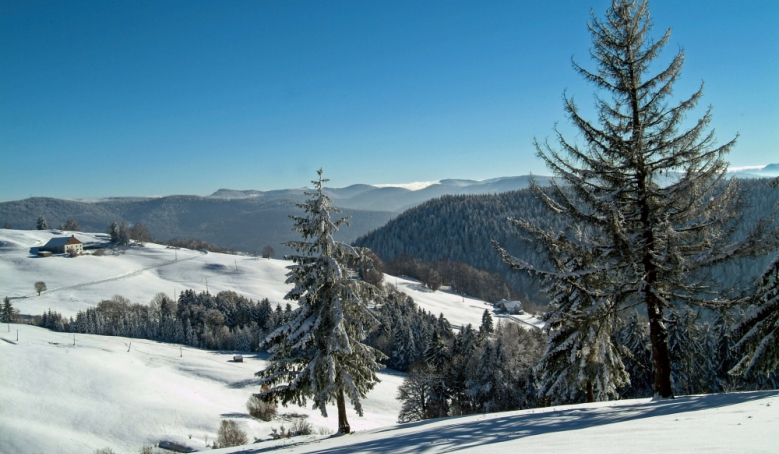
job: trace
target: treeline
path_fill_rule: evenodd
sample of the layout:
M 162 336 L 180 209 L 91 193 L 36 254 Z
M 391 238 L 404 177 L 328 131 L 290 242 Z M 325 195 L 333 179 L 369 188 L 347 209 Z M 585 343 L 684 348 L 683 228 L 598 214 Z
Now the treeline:
M 35 319 L 35 324 L 55 331 L 137 338 L 188 345 L 193 347 L 217 350 L 259 351 L 261 341 L 271 332 L 288 321 L 295 314 L 290 303 L 272 305 L 267 298 L 256 302 L 232 291 L 223 291 L 213 295 L 206 292 L 197 293 L 186 289 L 175 301 L 161 292 L 148 304 L 133 303 L 120 295 L 99 302 L 96 307 L 80 311 L 73 317 L 67 318 L 56 312 L 50 310 Z M 436 335 L 446 338 L 452 338 L 452 330 L 448 322 L 442 315 L 436 316 L 419 308 L 412 298 L 388 285 L 384 296 L 376 308 L 376 315 L 380 323 L 371 334 L 366 342 L 388 355 L 385 365 L 405 372 L 412 363 L 420 360 L 423 356 L 428 340 Z
M 163 293 L 157 294 L 149 305 L 132 303 L 127 299 L 118 295 L 110 299 L 99 302 L 97 306 L 77 313 L 76 317 L 66 318 L 50 310 L 41 316 L 38 325 L 57 331 L 138 338 L 189 345 L 193 347 L 220 350 L 257 351 L 261 340 L 271 331 L 286 322 L 292 311 L 291 305 L 287 303 L 284 309 L 279 303 L 274 308 L 267 299 L 256 302 L 229 290 L 213 295 L 206 292 L 197 293 L 192 290 L 185 290 L 175 301 Z
M 399 390 L 399 398 L 403 403 L 398 419 L 400 423 L 432 418 L 537 407 L 539 401 L 535 386 L 535 366 L 544 351 L 544 336 L 540 330 L 527 330 L 514 323 L 501 323 L 494 330 L 489 322 L 484 324 L 476 331 L 469 325 L 460 329 L 458 333 L 435 334 L 426 340 L 423 356 L 411 365 L 409 372 Z
M 142 223 L 136 223 L 130 226 L 124 221 L 119 224 L 112 222 L 107 229 L 107 233 L 109 233 L 111 242 L 121 245 L 129 245 L 131 240 L 142 243 L 149 242 L 154 242 L 174 247 L 196 250 L 205 250 L 209 252 L 235 254 L 235 251 L 218 246 L 201 240 L 196 238 L 187 238 L 183 239 L 175 238 L 166 241 L 153 239 L 149 229 Z
M 480 270 L 461 262 L 451 262 L 446 260 L 430 261 L 418 260 L 406 254 L 400 254 L 383 264 L 386 273 L 397 276 L 407 276 L 419 280 L 427 287 L 435 291 L 442 286 L 450 286 L 455 292 L 494 303 L 502 299 L 516 299 L 520 297 L 519 292 L 515 291 L 504 277 L 498 274 Z
M 492 240 L 497 241 L 514 256 L 536 264 L 545 263 L 533 244 L 519 239 L 509 218 L 523 218 L 537 225 L 562 231 L 565 227 L 559 217 L 550 217 L 544 206 L 526 189 L 494 195 L 446 196 L 431 200 L 405 212 L 382 227 L 357 239 L 354 245 L 370 248 L 386 262 L 402 254 L 427 262 L 445 261 L 461 262 L 477 269 L 499 274 L 505 278 L 512 290 L 517 292 L 521 300 L 545 303 L 549 299 L 541 290 L 541 282 L 525 273 L 512 272 L 502 261 L 492 246 Z M 742 214 L 744 219 L 739 228 L 744 233 L 761 217 L 778 217 L 774 208 L 779 202 L 779 193 L 769 186 L 770 178 L 739 181 L 745 192 L 746 206 Z M 773 257 L 767 256 L 754 259 L 741 259 L 714 269 L 709 279 L 723 289 L 743 289 L 754 281 L 768 265 Z
M 237 253 L 233 250 L 221 247 L 195 238 L 183 239 L 174 238 L 170 240 L 161 243 L 174 247 L 183 248 L 194 250 L 204 250 L 209 252 L 231 254 Z

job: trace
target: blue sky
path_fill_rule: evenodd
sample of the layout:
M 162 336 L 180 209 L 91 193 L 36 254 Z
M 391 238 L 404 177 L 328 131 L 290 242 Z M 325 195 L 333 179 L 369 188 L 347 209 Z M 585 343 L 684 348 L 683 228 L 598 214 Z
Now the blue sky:
M 555 122 L 567 129 L 561 98 L 564 89 L 588 111 L 594 91 L 571 70 L 570 58 L 592 69 L 586 23 L 591 9 L 601 18 L 609 1 L 319 1 L 123 1 L 0 1 L 0 201 L 37 196 L 76 198 L 134 195 L 209 194 L 220 188 L 263 190 L 304 186 L 322 166 L 333 187 L 361 183 L 400 183 L 455 178 L 478 179 L 547 172 L 534 155 L 532 139 L 551 136 Z M 734 167 L 779 162 L 779 1 L 650 1 L 655 37 L 671 26 L 674 36 L 660 61 L 666 61 L 682 46 L 687 60 L 675 94 L 688 96 L 705 79 L 703 107 L 713 105 L 713 126 L 721 143 L 740 133 L 739 143 L 729 159 Z

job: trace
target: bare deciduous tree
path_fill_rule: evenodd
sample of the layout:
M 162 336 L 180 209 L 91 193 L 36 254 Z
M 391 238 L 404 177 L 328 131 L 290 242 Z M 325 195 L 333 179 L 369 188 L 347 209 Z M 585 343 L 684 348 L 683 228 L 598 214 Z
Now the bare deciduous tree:
M 44 281 L 36 281 L 34 285 L 35 290 L 39 296 L 42 292 L 47 290 L 47 287 Z

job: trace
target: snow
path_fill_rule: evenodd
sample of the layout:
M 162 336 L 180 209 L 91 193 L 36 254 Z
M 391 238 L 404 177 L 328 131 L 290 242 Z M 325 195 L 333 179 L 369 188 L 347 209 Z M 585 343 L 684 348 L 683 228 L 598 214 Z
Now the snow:
M 387 427 L 340 437 L 310 437 L 262 443 L 213 451 L 217 453 L 238 453 L 247 454 L 278 451 L 298 453 L 467 453 L 526 452 L 535 454 L 554 453 L 590 454 L 679 452 L 692 453 L 775 453 L 779 444 L 779 390 L 715 395 L 687 396 L 669 400 L 640 399 L 556 407 L 438 419 Z
M 396 286 L 401 291 L 412 297 L 416 304 L 425 310 L 431 312 L 436 316 L 443 313 L 454 329 L 470 323 L 476 330 L 481 325 L 483 313 L 485 309 L 489 310 L 496 324 L 499 320 L 513 321 L 519 323 L 523 326 L 540 328 L 544 326 L 544 322 L 529 314 L 519 315 L 511 315 L 501 311 L 496 311 L 490 303 L 448 291 L 445 287 L 434 292 L 418 281 L 412 279 L 392 276 L 385 274 L 385 282 Z
M 143 443 L 176 442 L 201 450 L 214 441 L 220 419 L 236 419 L 251 438 L 267 439 L 271 428 L 291 423 L 280 419 L 268 423 L 249 418 L 244 405 L 252 393 L 258 391 L 254 372 L 265 368 L 267 355 L 245 352 L 213 352 L 146 340 L 77 334 L 57 333 L 29 325 L 0 325 L 0 453 L 82 453 L 109 446 L 117 452 L 137 452 Z M 534 452 L 574 452 L 578 454 L 620 452 L 775 452 L 779 442 L 779 391 L 681 397 L 671 400 L 642 399 L 466 416 L 399 425 L 395 423 L 400 406 L 395 397 L 404 375 L 390 370 L 378 373 L 382 381 L 363 401 L 364 419 L 349 409 L 349 419 L 355 433 L 346 437 L 311 436 L 273 441 L 214 451 L 252 453 L 282 449 L 286 452 L 399 452 Z M 266 297 L 278 303 L 292 286 L 284 283 L 289 262 L 167 248 L 155 244 L 129 248 L 117 255 L 38 258 L 31 251 L 56 235 L 50 231 L 0 230 L 0 286 L 23 313 L 38 314 L 49 308 L 69 316 L 117 293 L 145 304 L 158 292 L 190 288 L 209 291 L 233 290 L 254 299 Z M 411 296 L 424 309 L 444 316 L 455 326 L 468 323 L 478 327 L 488 303 L 442 290 L 433 292 L 416 281 L 387 275 L 385 280 Z M 334 429 L 338 423 L 334 413 L 326 420 L 318 411 L 291 406 L 278 412 L 304 414 L 312 425 Z M 493 312 L 493 316 L 539 327 L 543 323 L 530 315 L 512 316 Z M 105 235 L 74 232 L 86 244 L 105 241 Z M 37 297 L 32 289 L 34 281 L 44 280 L 50 290 Z M 244 355 L 242 364 L 231 361 L 235 353 Z
M 10 331 L 0 330 L 0 452 L 17 453 L 47 452 L 82 453 L 109 446 L 117 452 L 137 452 L 141 445 L 170 440 L 205 450 L 205 436 L 212 444 L 220 418 L 236 419 L 251 439 L 268 437 L 271 427 L 290 426 L 281 420 L 268 423 L 248 418 L 244 404 L 256 387 L 253 372 L 265 366 L 264 355 L 244 353 L 244 363 L 231 362 L 232 354 L 182 348 L 183 357 L 179 357 L 179 346 L 136 339 L 76 334 L 76 346 L 71 335 L 25 325 L 10 324 Z M 734 452 L 773 453 L 779 445 L 779 391 L 754 392 L 680 397 L 672 400 L 640 399 L 556 407 L 431 420 L 400 425 L 394 423 L 399 407 L 395 394 L 403 375 L 390 372 L 378 374 L 382 380 L 363 402 L 366 417 L 360 418 L 350 409 L 349 420 L 356 433 L 348 436 L 311 436 L 272 441 L 212 451 L 216 453 L 256 453 L 280 450 L 298 453 L 332 452 L 413 453 L 572 452 L 580 454 L 675 452 L 730 453 Z M 317 411 L 291 406 L 278 412 L 307 414 L 312 425 L 334 429 L 337 424 L 335 414 L 325 420 Z
M 144 247 L 135 246 L 119 250 L 114 255 L 109 248 L 105 256 L 86 255 L 73 258 L 64 255 L 42 258 L 34 256 L 34 248 L 41 246 L 53 237 L 60 236 L 49 231 L 4 230 L 0 231 L 0 288 L 5 292 L 0 297 L 10 296 L 15 308 L 25 314 L 40 314 L 50 308 L 68 317 L 116 294 L 124 296 L 137 303 L 148 303 L 157 292 L 164 292 L 171 296 L 185 289 L 215 293 L 224 290 L 231 290 L 254 299 L 268 298 L 272 302 L 281 302 L 289 287 L 284 281 L 290 261 L 258 259 L 252 257 L 202 252 L 185 249 L 174 249 L 148 242 Z M 106 235 L 80 232 L 63 232 L 69 236 L 73 234 L 85 244 L 106 242 Z M 34 292 L 33 283 L 44 280 L 48 289 L 39 296 Z
M 138 452 L 142 444 L 156 444 L 163 440 L 184 443 L 196 449 L 205 449 L 205 435 L 213 443 L 220 419 L 236 419 L 251 439 L 268 438 L 272 427 L 291 426 L 289 421 L 262 422 L 249 417 L 245 405 L 251 394 L 259 391 L 253 373 L 266 367 L 266 354 L 243 352 L 243 363 L 232 362 L 234 352 L 213 352 L 146 340 L 81 334 L 72 335 L 21 324 L 3 325 L 0 332 L 0 453 L 31 453 L 35 452 L 84 453 L 108 446 L 118 452 Z M 362 401 L 365 417 L 360 417 L 349 408 L 348 418 L 354 430 L 363 431 L 395 423 L 401 404 L 394 399 L 404 375 L 393 371 L 378 372 L 381 381 Z M 293 406 L 279 408 L 279 414 L 296 413 L 308 415 L 307 421 L 315 426 L 337 430 L 337 417 L 334 412 L 329 418 L 323 418 L 319 411 Z
M 45 244 L 53 237 L 74 235 L 86 245 L 107 242 L 107 234 L 95 233 L 0 229 L 0 288 L 4 293 L 0 297 L 10 296 L 15 308 L 24 314 L 38 315 L 49 309 L 71 316 L 117 294 L 121 295 L 136 303 L 147 303 L 160 291 L 172 296 L 186 289 L 215 292 L 231 290 L 254 300 L 267 298 L 273 303 L 286 303 L 283 299 L 293 285 L 285 284 L 289 261 L 195 251 L 186 249 L 174 249 L 153 243 L 121 249 L 115 255 L 109 251 L 104 257 L 86 255 L 73 258 L 60 254 L 46 259 L 35 256 L 34 249 Z M 433 292 L 415 280 L 385 275 L 385 282 L 397 285 L 398 289 L 407 293 L 421 307 L 437 316 L 442 312 L 455 328 L 468 323 L 478 328 L 485 308 L 492 311 L 492 306 L 484 301 L 460 295 L 443 289 Z M 515 316 L 493 312 L 496 321 L 502 318 L 541 327 L 543 322 L 529 315 Z M 49 289 L 38 296 L 32 285 L 37 281 L 44 281 Z

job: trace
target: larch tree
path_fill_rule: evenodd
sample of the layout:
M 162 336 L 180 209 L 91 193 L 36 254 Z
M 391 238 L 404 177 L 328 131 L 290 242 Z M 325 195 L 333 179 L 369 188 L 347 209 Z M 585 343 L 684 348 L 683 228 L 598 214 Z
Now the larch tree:
M 532 184 L 531 189 L 552 213 L 568 221 L 560 230 L 544 229 L 522 219 L 511 219 L 521 237 L 537 244 L 548 263 L 532 263 L 514 256 L 495 243 L 504 261 L 512 267 L 542 276 L 549 281 L 575 286 L 582 276 L 589 276 L 581 291 L 588 296 L 586 305 L 577 306 L 590 328 L 592 318 L 607 318 L 628 308 L 641 307 L 647 311 L 652 352 L 655 395 L 672 398 L 671 366 L 664 312 L 670 305 L 710 305 L 722 302 L 724 296 L 715 292 L 703 278 L 706 268 L 733 258 L 768 253 L 776 243 L 778 235 L 767 220 L 760 221 L 742 239 L 732 238 L 743 207 L 738 181 L 726 177 L 726 157 L 736 140 L 718 146 L 710 129 L 710 108 L 698 120 L 687 123 L 686 117 L 700 102 L 703 87 L 680 101 L 673 99 L 673 86 L 680 76 L 685 54 L 681 49 L 666 66 L 655 72 L 653 64 L 671 37 L 668 29 L 657 42 L 648 37 L 652 26 L 646 1 L 614 0 L 603 21 L 593 16 L 588 24 L 593 43 L 590 53 L 598 68 L 592 72 L 573 62 L 574 69 L 596 87 L 597 123 L 584 119 L 572 97 L 564 96 L 564 110 L 582 140 L 571 142 L 557 129 L 558 150 L 548 142 L 535 142 L 537 153 L 556 177 L 548 191 Z M 593 259 L 583 268 L 575 270 L 568 262 L 580 251 L 586 251 Z M 608 319 L 597 322 L 606 327 Z
M 284 298 L 299 302 L 299 307 L 293 311 L 288 322 L 268 335 L 264 342 L 272 354 L 269 367 L 257 373 L 261 386 L 271 387 L 256 395 L 265 401 L 280 400 L 283 406 L 290 402 L 304 406 L 310 397 L 316 409 L 327 417 L 327 404 L 335 402 L 337 407 L 339 433 L 350 433 L 350 427 L 346 415 L 345 394 L 361 417 L 363 413 L 361 401 L 379 380 L 375 372 L 383 367 L 378 361 L 386 358 L 380 351 L 362 343 L 371 326 L 378 323 L 366 304 L 375 297 L 376 288 L 353 277 L 346 265 L 348 258 L 358 259 L 358 253 L 351 246 L 333 240 L 333 235 L 348 219 L 331 220 L 331 213 L 341 213 L 330 205 L 331 200 L 323 191 L 324 180 L 320 168 L 317 180 L 313 180 L 315 191 L 305 193 L 310 199 L 297 205 L 307 213 L 306 217 L 290 216 L 294 221 L 294 229 L 302 235 L 303 240 L 284 243 L 301 254 L 286 257 L 295 263 L 288 267 L 287 282 L 295 286 Z

